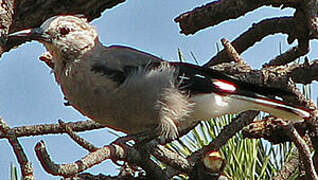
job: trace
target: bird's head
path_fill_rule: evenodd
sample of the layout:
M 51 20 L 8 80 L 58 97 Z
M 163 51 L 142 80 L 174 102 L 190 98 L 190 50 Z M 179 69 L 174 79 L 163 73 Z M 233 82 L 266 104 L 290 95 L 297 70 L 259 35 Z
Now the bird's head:
M 61 58 L 66 59 L 75 59 L 82 55 L 88 51 L 93 48 L 98 41 L 96 29 L 89 24 L 85 18 L 77 16 L 65 15 L 61 15 L 59 16 L 55 16 L 48 19 L 39 27 L 34 28 L 21 31 L 14 33 L 9 35 L 9 37 L 18 37 L 25 38 L 29 40 L 36 40 L 40 42 L 45 45 L 46 49 L 57 59 Z

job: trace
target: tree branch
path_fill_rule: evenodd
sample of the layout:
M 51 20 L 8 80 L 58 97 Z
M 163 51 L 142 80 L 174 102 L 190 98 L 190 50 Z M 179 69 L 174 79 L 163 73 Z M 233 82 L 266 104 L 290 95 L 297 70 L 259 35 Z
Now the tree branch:
M 230 62 L 233 61 L 236 63 L 243 64 L 241 63 L 247 64 L 244 61 L 237 52 L 236 50 L 228 40 L 224 38 L 222 38 L 221 41 L 225 51 L 230 60 Z
M 297 147 L 302 158 L 303 158 L 303 162 L 305 166 L 305 170 L 307 175 L 307 177 L 309 177 L 313 180 L 318 180 L 318 178 L 313 162 L 311 155 L 310 149 L 306 143 L 298 133 L 296 129 L 291 125 L 287 127 L 286 128 L 286 129 L 290 136 L 293 141 Z
M 287 76 L 292 78 L 295 83 L 309 84 L 313 82 L 311 81 L 318 81 L 318 60 L 314 60 L 310 62 L 309 63 L 307 59 L 304 64 L 295 64 L 290 66 L 287 70 Z
M 309 36 L 310 36 L 317 39 L 318 37 L 318 19 L 317 15 L 318 11 L 318 5 L 317 0 L 305 0 L 303 4 L 305 11 L 304 11 L 308 25 L 309 32 Z
M 0 0 L 0 5 L 1 3 L 0 10 L 0 58 L 5 50 L 4 45 L 6 44 L 6 40 L 7 39 L 3 38 L 6 34 L 8 34 L 10 26 L 12 25 L 12 21 L 14 12 L 14 8 L 15 0 Z
M 296 37 L 303 36 L 302 34 L 302 30 L 299 30 L 295 28 L 296 24 L 296 22 L 293 17 L 281 17 L 277 18 L 271 18 L 263 20 L 255 24 L 253 24 L 251 28 L 250 28 L 233 41 L 231 43 L 239 55 L 249 48 L 253 46 L 256 42 L 261 41 L 261 40 L 269 35 L 280 33 L 288 34 L 290 38 L 290 39 L 294 39 Z M 225 62 L 230 62 L 231 60 L 224 50 L 223 50 L 219 52 L 207 62 L 207 63 L 203 66 L 208 67 Z M 289 40 L 292 41 L 294 40 Z
M 19 142 L 14 132 L 0 117 L 0 131 L 5 135 L 13 149 L 20 167 L 22 174 L 23 179 L 26 180 L 34 180 L 33 169 L 32 165 L 29 161 L 25 153 L 24 152 L 22 145 Z
M 49 173 L 56 176 L 73 177 L 79 173 L 93 166 L 102 162 L 107 159 L 114 159 L 123 160 L 128 162 L 139 166 L 145 170 L 147 174 L 147 177 L 151 177 L 155 179 L 161 179 L 161 178 L 165 179 L 166 175 L 157 164 L 156 164 L 149 158 L 143 157 L 148 154 L 144 151 L 140 152 L 133 148 L 123 144 L 119 145 L 113 143 L 109 145 L 99 148 L 93 152 L 91 152 L 87 155 L 79 160 L 75 162 L 67 164 L 57 164 L 52 161 L 46 149 L 44 141 L 40 141 L 35 147 L 35 151 L 38 158 L 43 168 Z
M 153 141 L 147 144 L 147 148 L 150 149 L 152 155 L 153 155 L 160 161 L 170 166 L 179 171 L 189 173 L 191 170 L 191 164 L 188 160 L 184 158 L 176 152 L 174 152 L 163 146 L 156 143 L 156 142 Z
M 198 31 L 207 27 L 216 25 L 222 22 L 230 19 L 234 19 L 244 15 L 246 13 L 265 5 L 270 5 L 278 7 L 284 4 L 284 6 L 291 6 L 289 7 L 296 6 L 301 0 L 291 1 L 276 0 L 266 1 L 262 1 L 240 0 L 218 0 L 220 1 L 215 1 L 194 9 L 191 11 L 182 14 L 175 18 L 175 22 L 179 23 L 181 29 L 181 33 L 183 33 L 187 35 L 196 33 Z
M 39 124 L 41 125 L 24 126 L 12 128 L 11 129 L 14 133 L 16 137 L 33 136 L 45 135 L 52 134 L 56 134 L 65 133 L 64 127 L 58 124 Z M 74 131 L 77 132 L 91 130 L 105 128 L 105 127 L 93 121 L 89 120 L 85 121 L 74 122 L 64 123 Z M 2 138 L 6 138 L 6 135 L 2 132 L 0 130 L 0 139 Z
M 69 126 L 61 120 L 59 120 L 58 123 L 64 128 L 66 133 L 78 144 L 82 147 L 90 152 L 93 152 L 97 150 L 99 148 L 97 148 L 92 144 L 79 136 L 69 127 L 71 126 Z
M 296 60 L 298 58 L 305 55 L 310 51 L 309 46 L 309 40 L 299 40 L 299 45 L 295 47 L 294 47 L 282 54 L 271 60 L 267 63 L 262 66 L 266 67 L 269 66 L 273 66 L 284 65 Z
M 40 141 L 35 147 L 35 151 L 39 161 L 44 169 L 49 173 L 56 176 L 71 177 L 72 177 L 81 172 L 93 166 L 113 157 L 115 157 L 119 159 L 124 159 L 126 156 L 124 149 L 118 145 L 114 144 L 102 147 L 95 151 L 88 154 L 88 155 L 77 161 L 69 164 L 57 164 L 52 161 L 46 149 L 46 147 L 44 141 Z
M 248 126 L 242 130 L 243 137 L 246 138 L 254 138 L 256 139 L 263 138 L 274 144 L 282 143 L 284 142 L 291 141 L 290 137 L 286 133 L 286 131 L 284 131 L 284 126 L 286 126 L 286 122 L 283 120 L 279 118 L 277 118 L 273 116 L 267 116 L 260 120 L 256 121 L 252 123 Z

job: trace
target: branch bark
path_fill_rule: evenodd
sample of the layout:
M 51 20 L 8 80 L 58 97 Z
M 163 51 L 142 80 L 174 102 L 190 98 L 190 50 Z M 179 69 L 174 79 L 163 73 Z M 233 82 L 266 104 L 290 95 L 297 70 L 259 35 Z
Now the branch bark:
M 318 178 L 314 165 L 309 147 L 308 146 L 301 136 L 298 133 L 296 129 L 292 126 L 287 126 L 286 129 L 290 136 L 293 141 L 297 147 L 301 156 L 302 156 L 304 162 L 303 162 L 304 164 L 307 177 L 311 178 L 313 180 L 318 180 Z
M 99 148 L 97 148 L 92 144 L 79 136 L 72 130 L 73 129 L 61 120 L 58 120 L 59 124 L 63 127 L 65 131 L 72 139 L 73 140 L 82 147 L 90 152 L 93 152 L 97 150 Z
M 14 132 L 5 122 L 5 121 L 0 118 L 0 131 L 5 134 L 6 134 L 6 138 L 7 138 L 9 142 L 12 147 L 17 159 L 20 166 L 21 172 L 22 172 L 22 176 L 24 180 L 34 180 L 33 169 L 31 162 L 28 159 L 21 144 L 19 142 Z
M 147 178 L 162 179 L 167 179 L 166 175 L 157 164 L 155 164 L 150 158 L 146 158 L 143 156 L 147 153 L 142 153 L 133 148 L 126 145 L 121 144 L 121 146 L 114 143 L 97 149 L 96 151 L 90 153 L 84 157 L 77 161 L 72 163 L 66 164 L 57 164 L 52 161 L 46 149 L 44 141 L 40 141 L 35 147 L 35 151 L 38 158 L 43 168 L 49 173 L 56 176 L 62 176 L 66 178 L 69 177 L 73 177 L 87 169 L 93 166 L 102 162 L 107 159 L 113 159 L 124 160 L 130 163 L 135 164 L 143 168 L 147 173 Z
M 35 151 L 39 161 L 44 169 L 49 173 L 56 176 L 71 177 L 73 177 L 77 174 L 103 161 L 112 157 L 116 157 L 119 159 L 124 159 L 126 156 L 123 149 L 119 146 L 115 144 L 106 146 L 88 154 L 88 155 L 77 161 L 69 164 L 57 164 L 52 161 L 49 154 L 48 154 L 44 141 L 40 141 L 35 147 Z
M 0 5 L 1 3 L 0 10 L 0 58 L 3 52 L 5 52 L 5 48 L 6 40 L 5 38 L 2 38 L 8 34 L 10 26 L 12 25 L 12 20 L 13 18 L 15 1 L 13 0 L 0 0 Z
M 291 1 L 274 0 L 266 1 L 262 1 L 240 0 L 218 0 L 196 8 L 191 11 L 182 14 L 175 18 L 175 22 L 179 23 L 181 29 L 181 33 L 183 33 L 187 35 L 196 33 L 198 31 L 207 27 L 216 25 L 224 21 L 237 18 L 264 5 L 270 5 L 278 7 L 282 5 L 291 7 L 295 7 L 301 0 Z
M 56 134 L 65 133 L 64 127 L 58 124 L 41 124 L 39 125 L 26 126 L 16 127 L 11 129 L 15 134 L 16 137 L 35 136 L 52 134 Z M 105 128 L 105 127 L 93 121 L 89 120 L 85 121 L 74 122 L 64 123 L 73 130 L 73 131 L 78 132 L 90 130 Z M 2 138 L 6 138 L 6 134 L 0 131 L 0 139 Z
M 246 50 L 251 47 L 257 42 L 261 41 L 265 37 L 279 33 L 287 34 L 289 37 L 289 43 L 292 43 L 296 37 L 300 37 L 304 36 L 303 29 L 297 29 L 294 27 L 303 27 L 300 25 L 296 25 L 300 23 L 293 18 L 295 17 L 281 17 L 277 18 L 272 18 L 263 20 L 258 23 L 252 25 L 252 27 L 250 28 L 233 41 L 231 43 L 239 55 Z M 226 62 L 232 61 L 223 49 L 222 51 L 218 52 L 216 56 L 212 57 L 204 66 L 207 67 Z M 302 53 L 296 53 L 290 54 L 296 50 L 290 50 L 291 52 L 288 51 L 289 62 L 293 61 L 302 55 L 304 50 L 299 50 L 297 51 Z M 285 58 L 288 55 L 284 55 Z M 305 47 L 301 49 L 306 49 Z

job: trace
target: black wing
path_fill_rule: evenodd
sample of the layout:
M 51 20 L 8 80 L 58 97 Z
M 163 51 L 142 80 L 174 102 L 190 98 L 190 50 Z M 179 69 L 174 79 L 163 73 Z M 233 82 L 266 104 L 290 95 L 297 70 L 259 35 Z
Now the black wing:
M 92 66 L 91 71 L 93 71 L 97 73 L 101 73 L 101 74 L 106 76 L 119 84 L 119 85 L 123 83 L 126 79 L 129 74 L 137 70 L 137 68 L 132 66 L 127 66 L 123 68 L 123 70 L 112 69 L 108 67 L 104 64 L 97 64 L 97 63 Z
M 258 97 L 259 95 L 268 96 L 272 95 L 276 96 L 287 95 L 293 95 L 292 93 L 281 89 L 280 88 L 264 87 L 258 85 L 245 82 L 241 81 L 234 77 L 219 71 L 190 64 L 184 63 L 170 63 L 177 68 L 177 77 L 180 83 L 181 89 L 188 91 L 190 95 L 204 93 L 209 93 L 214 92 L 220 94 L 238 94 L 253 97 Z

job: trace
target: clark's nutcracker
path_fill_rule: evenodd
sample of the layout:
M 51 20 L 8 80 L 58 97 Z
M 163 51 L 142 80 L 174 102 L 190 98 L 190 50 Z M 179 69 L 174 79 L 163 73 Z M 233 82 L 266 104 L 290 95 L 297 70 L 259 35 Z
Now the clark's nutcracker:
M 177 138 L 179 130 L 190 126 L 199 121 L 224 115 L 236 113 L 248 110 L 258 110 L 270 113 L 277 117 L 295 122 L 298 122 L 310 117 L 310 110 L 303 107 L 291 105 L 271 97 L 289 93 L 281 89 L 262 87 L 240 81 L 222 72 L 190 64 L 178 62 L 168 62 L 150 54 L 132 48 L 121 46 L 103 46 L 98 39 L 97 31 L 83 18 L 75 16 L 65 15 L 48 18 L 40 27 L 21 31 L 9 35 L 38 41 L 43 44 L 53 57 L 54 74 L 57 81 L 70 104 L 84 115 L 105 126 L 131 134 L 147 131 L 151 131 L 161 137 L 171 139 Z

